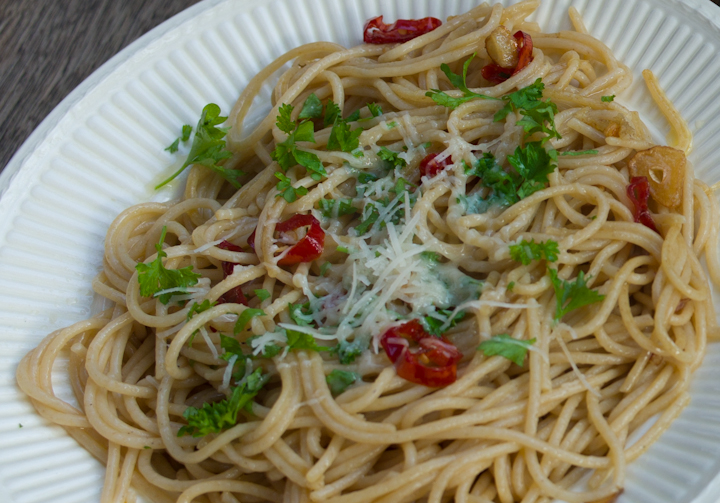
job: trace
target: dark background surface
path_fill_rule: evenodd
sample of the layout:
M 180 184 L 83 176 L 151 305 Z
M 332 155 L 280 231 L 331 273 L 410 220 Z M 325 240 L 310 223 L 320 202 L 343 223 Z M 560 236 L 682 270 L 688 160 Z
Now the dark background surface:
M 7 164 L 12 156 L 30 134 L 64 97 L 96 69 L 123 48 L 146 32 L 199 0 L 0 0 L 0 171 Z M 712 0 L 715 4 L 720 4 L 720 0 Z

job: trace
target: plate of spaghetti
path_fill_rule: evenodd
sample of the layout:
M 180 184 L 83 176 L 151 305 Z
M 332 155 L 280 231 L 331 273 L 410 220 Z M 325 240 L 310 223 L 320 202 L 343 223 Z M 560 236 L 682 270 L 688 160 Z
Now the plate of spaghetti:
M 712 290 L 720 284 L 716 151 L 720 146 L 719 28 L 709 19 L 715 8 L 708 2 L 579 1 L 463 2 L 327 2 L 209 2 L 198 5 L 130 48 L 70 100 L 45 129 L 36 149 L 16 159 L 0 206 L 7 217 L 0 226 L 3 294 L 0 414 L 0 485 L 7 501 L 205 503 L 266 502 L 595 502 L 716 501 L 720 467 L 719 332 Z

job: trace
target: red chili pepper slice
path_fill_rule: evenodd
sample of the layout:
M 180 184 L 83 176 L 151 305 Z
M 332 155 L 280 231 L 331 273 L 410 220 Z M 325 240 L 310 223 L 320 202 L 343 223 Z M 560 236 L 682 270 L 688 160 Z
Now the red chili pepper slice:
M 635 222 L 641 223 L 655 232 L 659 232 L 650 213 L 648 206 L 648 201 L 650 194 L 649 183 L 646 177 L 641 176 L 639 177 L 632 177 L 630 183 L 627 188 L 627 194 L 634 206 L 634 216 Z
M 516 40 L 518 44 L 518 64 L 513 68 L 504 68 L 495 63 L 488 64 L 482 68 L 481 73 L 485 79 L 495 84 L 499 84 L 523 70 L 533 59 L 532 55 L 533 45 L 532 39 L 530 35 L 522 31 L 518 31 L 512 35 Z
M 313 215 L 294 215 L 294 216 L 276 225 L 275 230 L 278 232 L 288 232 L 303 227 L 310 226 L 305 236 L 289 249 L 285 255 L 278 261 L 278 265 L 290 265 L 300 263 L 310 262 L 320 257 L 324 249 L 324 242 L 325 234 L 318 221 Z
M 405 42 L 422 35 L 430 32 L 441 26 L 442 22 L 438 18 L 428 17 L 416 20 L 410 19 L 400 19 L 393 23 L 388 25 L 383 22 L 383 15 L 368 20 L 364 27 L 363 39 L 365 43 L 376 44 L 399 43 Z
M 430 178 L 434 177 L 442 171 L 452 164 L 452 158 L 449 156 L 439 162 L 435 160 L 439 153 L 430 153 L 420 162 L 419 169 L 422 176 L 426 176 Z
M 244 305 L 248 305 L 247 299 L 239 286 L 237 286 L 224 293 L 218 300 L 219 304 L 228 303 L 235 303 Z M 243 252 L 242 248 L 225 240 L 217 245 L 218 248 L 235 252 Z M 232 274 L 235 264 L 232 262 L 222 261 L 223 280 Z
M 457 363 L 462 359 L 462 353 L 451 343 L 443 337 L 437 338 L 428 334 L 418 320 L 414 319 L 401 325 L 390 328 L 381 337 L 381 344 L 389 358 L 395 364 L 397 375 L 409 381 L 431 387 L 439 387 L 446 386 L 455 382 L 457 375 Z M 412 343 L 418 346 L 411 349 Z

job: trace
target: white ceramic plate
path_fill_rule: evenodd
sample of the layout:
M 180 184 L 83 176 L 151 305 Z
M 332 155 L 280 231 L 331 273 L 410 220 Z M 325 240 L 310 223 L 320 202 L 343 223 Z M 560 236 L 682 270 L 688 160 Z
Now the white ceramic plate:
M 170 170 L 175 158 L 162 150 L 177 137 L 182 123 L 194 124 L 204 104 L 215 101 L 227 112 L 246 82 L 273 58 L 302 43 L 328 39 L 348 46 L 359 43 L 364 20 L 381 13 L 388 19 L 433 16 L 441 18 L 470 9 L 478 0 L 206 0 L 168 21 L 125 49 L 83 83 L 44 121 L 0 176 L 0 397 L 0 500 L 7 503 L 89 503 L 98 501 L 104 469 L 59 428 L 40 419 L 15 385 L 14 373 L 19 359 L 49 332 L 88 316 L 92 299 L 90 281 L 101 266 L 105 229 L 122 209 L 145 200 L 168 198 L 171 190 L 155 194 L 151 187 Z M 720 139 L 720 10 L 708 0 L 545 0 L 535 17 L 546 32 L 570 27 L 566 9 L 573 4 L 583 13 L 590 32 L 608 44 L 635 73 L 637 83 L 618 100 L 641 112 L 660 140 L 670 130 L 644 91 L 640 71 L 650 67 L 695 132 L 695 149 L 691 157 L 698 175 L 710 184 L 720 180 L 720 168 L 715 168 Z M 653 447 L 631 467 L 622 503 L 679 502 L 711 503 L 720 500 L 720 368 L 720 347 L 714 344 L 693 382 L 691 405 Z M 255 120 L 268 110 L 270 88 L 265 89 L 254 111 Z M 57 391 L 62 397 L 70 397 L 70 388 L 59 381 Z

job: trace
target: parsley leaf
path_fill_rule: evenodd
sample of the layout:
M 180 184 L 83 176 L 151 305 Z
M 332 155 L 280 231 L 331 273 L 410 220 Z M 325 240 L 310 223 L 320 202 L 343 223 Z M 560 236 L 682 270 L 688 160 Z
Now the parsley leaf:
M 254 289 L 254 294 L 259 298 L 261 302 L 271 297 L 271 293 L 267 290 L 265 289 Z
M 512 292 L 514 288 L 515 284 L 514 280 L 507 284 L 507 291 Z
M 259 356 L 250 356 L 253 358 L 261 357 L 270 359 L 276 356 L 283 351 L 283 347 L 279 346 L 276 344 L 265 344 L 262 351 Z M 262 336 L 256 335 L 248 338 L 246 341 L 251 347 L 251 341 L 252 341 Z
M 529 347 L 536 342 L 536 339 L 524 340 L 515 339 L 507 334 L 501 334 L 483 342 L 479 345 L 478 350 L 483 352 L 487 356 L 500 355 L 510 360 L 520 366 L 522 366 Z
M 348 198 L 346 199 L 341 199 L 337 200 L 333 199 L 320 199 L 318 203 L 323 216 L 327 218 L 335 218 L 347 215 L 351 215 L 357 213 L 359 210 L 352 205 L 352 199 Z
M 320 268 L 320 275 L 322 276 L 326 276 L 328 269 L 330 268 L 332 264 L 329 262 L 325 262 Z
M 430 251 L 424 251 L 420 253 L 420 257 L 424 260 L 434 263 L 436 263 L 440 261 L 440 256 L 438 253 Z
M 613 102 L 615 98 L 615 95 L 610 95 L 608 96 L 602 96 L 601 99 L 602 102 Z
M 201 275 L 193 272 L 193 267 L 189 266 L 181 269 L 165 269 L 162 259 L 168 255 L 163 251 L 162 247 L 166 234 L 166 227 L 163 227 L 159 243 L 155 245 L 157 252 L 157 258 L 148 264 L 144 263 L 138 263 L 136 267 L 140 289 L 140 294 L 144 297 L 152 297 L 158 292 L 175 288 L 185 288 L 196 284 Z M 159 299 L 163 304 L 167 304 L 172 296 L 181 293 L 186 293 L 181 291 L 159 294 Z
M 379 216 L 379 211 L 373 203 L 368 203 L 365 208 L 363 214 L 363 220 L 354 228 L 358 235 L 362 235 L 369 231 L 373 224 L 378 220 Z
M 557 159 L 557 151 L 553 149 L 549 153 L 543 146 L 542 142 L 538 141 L 536 142 L 527 142 L 524 147 L 518 146 L 513 155 L 508 156 L 508 161 L 516 170 L 523 180 L 516 192 L 520 200 L 544 188 L 548 181 L 547 176 L 555 170 L 556 166 L 554 163 Z
M 173 180 L 189 166 L 195 164 L 201 164 L 217 172 L 236 188 L 241 186 L 238 180 L 245 173 L 240 170 L 233 170 L 221 167 L 217 163 L 225 159 L 232 157 L 232 153 L 225 149 L 226 143 L 224 138 L 229 128 L 216 127 L 226 121 L 227 117 L 220 116 L 220 109 L 218 105 L 211 103 L 203 108 L 201 117 L 196 127 L 196 133 L 192 143 L 190 151 L 184 163 L 179 170 L 155 187 L 156 190 Z M 186 130 L 183 129 L 183 136 Z
M 390 163 L 393 167 L 397 167 L 404 168 L 407 164 L 406 160 L 400 157 L 399 154 L 390 150 L 386 147 L 382 146 L 377 154 L 381 159 L 386 161 Z
M 225 352 L 219 357 L 228 362 L 232 357 L 232 356 L 237 355 L 239 359 L 245 359 L 246 355 L 243 353 L 241 344 L 235 338 L 227 336 L 220 334 L 221 347 Z
M 426 92 L 425 95 L 431 98 L 439 105 L 454 109 L 464 103 L 477 98 L 486 99 L 497 99 L 497 98 L 475 93 L 469 90 L 466 84 L 467 73 L 470 64 L 475 55 L 474 53 L 463 65 L 463 72 L 461 76 L 451 71 L 450 67 L 446 63 L 441 64 L 441 68 L 452 84 L 463 92 L 464 96 L 457 98 L 449 96 L 448 94 L 437 89 Z
M 326 381 L 333 396 L 336 396 L 341 394 L 352 384 L 361 379 L 361 377 L 358 373 L 334 369 L 326 377 Z
M 181 141 L 186 143 L 189 139 L 193 129 L 191 125 L 182 125 Z
M 179 429 L 177 436 L 179 437 L 190 434 L 194 437 L 201 437 L 213 433 L 218 433 L 236 424 L 238 414 L 243 408 L 247 409 L 252 404 L 252 400 L 262 388 L 270 376 L 261 374 L 263 369 L 259 368 L 249 375 L 243 384 L 234 388 L 230 398 L 217 402 L 204 404 L 202 408 L 188 407 L 182 415 L 189 423 Z
M 375 103 L 368 103 L 367 107 L 371 113 L 372 117 L 377 117 L 383 114 L 382 108 L 378 105 Z
M 246 326 L 250 321 L 253 317 L 260 316 L 266 316 L 266 313 L 261 309 L 247 308 L 239 315 L 234 328 L 233 333 L 236 335 L 245 329 Z
M 446 331 L 453 327 L 464 318 L 466 313 L 464 311 L 460 311 L 451 318 L 453 311 L 451 308 L 446 310 L 442 309 L 435 312 L 436 317 L 432 314 L 424 316 L 420 321 L 427 332 L 432 335 L 439 337 Z M 443 330 L 442 328 L 447 322 L 448 318 L 450 322 Z
M 535 243 L 534 239 L 529 242 L 523 239 L 520 243 L 516 244 L 510 245 L 510 255 L 512 259 L 525 265 L 529 265 L 532 260 L 539 260 L 544 259 L 549 262 L 553 262 L 557 261 L 559 252 L 558 243 L 552 240 Z
M 303 105 L 303 107 L 298 117 L 300 119 L 305 119 L 318 118 L 322 116 L 322 112 L 323 108 L 320 100 L 315 93 L 311 93 L 306 100 Z
M 353 342 L 341 341 L 331 349 L 331 352 L 337 354 L 339 360 L 341 364 L 346 365 L 353 363 L 357 357 L 361 355 L 367 347 L 367 343 L 363 343 L 361 339 L 355 339 Z
M 350 119 L 349 117 L 347 121 L 342 119 L 337 114 L 327 144 L 328 150 L 340 150 L 344 152 L 351 152 L 359 147 L 359 137 L 364 130 L 361 127 L 351 131 L 349 123 Z
M 325 351 L 330 351 L 331 348 L 324 346 L 320 346 L 312 335 L 293 330 L 286 330 L 287 346 L 290 350 L 300 349 L 298 350 L 311 350 L 320 352 Z
M 289 203 L 296 201 L 298 197 L 304 196 L 308 193 L 308 189 L 302 186 L 297 188 L 293 187 L 292 182 L 287 176 L 280 172 L 276 172 L 274 176 L 280 180 L 275 187 L 279 192 L 275 197 L 282 197 Z
M 324 176 L 328 175 L 322 163 L 316 154 L 298 149 L 296 145 L 296 141 L 303 141 L 315 143 L 313 123 L 308 120 L 304 120 L 298 124 L 291 120 L 291 114 L 294 107 L 288 104 L 282 104 L 279 109 L 279 113 L 276 124 L 280 129 L 289 135 L 286 140 L 277 144 L 271 155 L 272 159 L 276 161 L 285 172 L 291 167 L 299 164 L 303 166 L 310 172 L 310 176 L 315 180 L 319 180 Z
M 195 315 L 203 312 L 215 306 L 218 302 L 213 302 L 211 303 L 209 299 L 205 299 L 202 303 L 199 304 L 195 301 L 187 313 L 187 319 L 188 321 Z
M 559 321 L 566 314 L 571 311 L 584 306 L 602 301 L 606 297 L 587 287 L 583 271 L 580 271 L 575 281 L 569 282 L 559 278 L 556 270 L 548 267 L 548 271 L 556 294 L 556 311 L 554 317 L 555 321 Z
M 309 302 L 301 304 L 288 304 L 289 314 L 294 323 L 299 326 L 313 326 L 314 324 L 313 312 L 311 311 Z
M 324 126 L 327 127 L 334 124 L 339 117 L 342 121 L 341 111 L 338 105 L 334 101 L 330 99 L 327 103 L 325 107 L 324 122 Z
M 542 81 L 539 77 L 533 84 L 501 98 L 507 104 L 494 115 L 494 122 L 503 121 L 509 113 L 519 111 L 524 117 L 516 123 L 523 127 L 526 135 L 531 135 L 537 132 L 542 132 L 547 134 L 542 140 L 543 145 L 549 138 L 562 138 L 555 128 L 554 117 L 558 112 L 557 106 L 549 100 L 545 101 L 541 100 L 544 87 Z
M 179 146 L 180 138 L 178 138 L 174 140 L 174 142 L 164 149 L 170 153 L 174 153 L 178 151 Z

